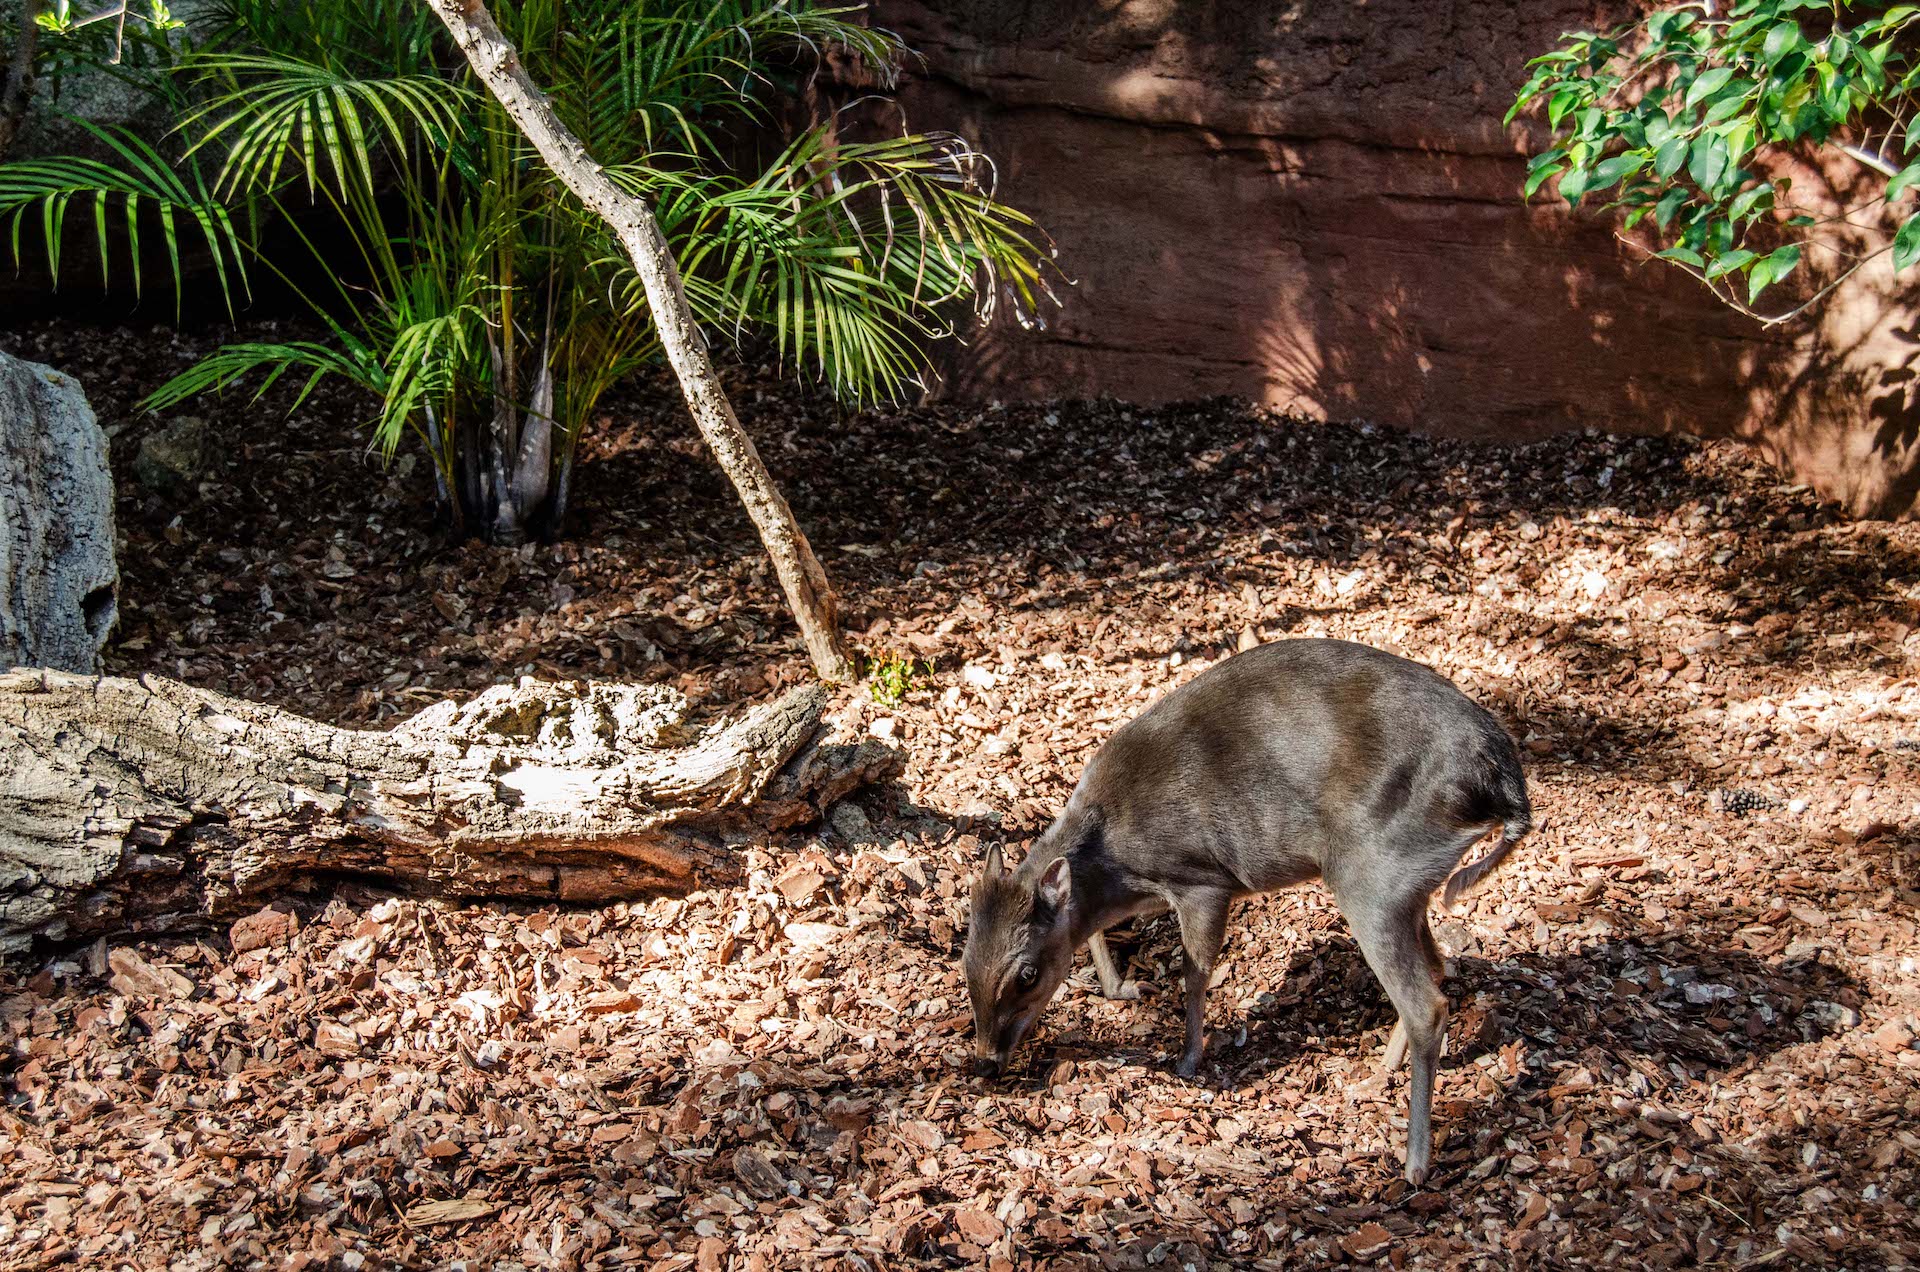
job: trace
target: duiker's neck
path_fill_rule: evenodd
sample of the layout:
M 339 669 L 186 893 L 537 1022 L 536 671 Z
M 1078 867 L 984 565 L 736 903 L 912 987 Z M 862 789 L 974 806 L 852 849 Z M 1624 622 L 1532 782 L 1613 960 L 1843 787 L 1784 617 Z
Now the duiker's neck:
M 1094 934 L 1138 910 L 1139 898 L 1124 887 L 1101 841 L 1097 819 L 1070 805 L 1041 836 L 1017 869 L 1017 876 L 1027 885 L 1036 886 L 1044 870 L 1062 855 L 1068 859 L 1071 883 L 1068 913 L 1074 946 L 1078 948 Z

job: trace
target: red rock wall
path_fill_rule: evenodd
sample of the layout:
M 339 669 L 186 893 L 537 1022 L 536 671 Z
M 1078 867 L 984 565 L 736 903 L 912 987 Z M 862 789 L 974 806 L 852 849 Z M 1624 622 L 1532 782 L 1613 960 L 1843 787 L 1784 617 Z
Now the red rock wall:
M 1559 202 L 1521 203 L 1525 126 L 1500 124 L 1528 60 L 1564 30 L 1618 19 L 1623 9 L 1552 0 L 1401 0 L 1270 4 L 1120 0 L 1096 6 L 1011 0 L 877 0 L 871 16 L 925 56 L 903 99 L 909 125 L 961 131 L 998 161 L 1003 194 L 1051 231 L 1072 286 L 1042 332 L 1005 323 L 944 354 L 949 394 L 1011 398 L 1108 394 L 1146 402 L 1234 393 L 1316 417 L 1357 418 L 1444 434 L 1519 439 L 1573 427 L 1746 436 L 1803 479 L 1867 515 L 1906 515 L 1914 507 L 1916 418 L 1906 392 L 1913 320 L 1885 277 L 1848 285 L 1820 329 L 1766 329 L 1721 307 L 1692 281 L 1619 245 L 1604 218 L 1570 215 Z

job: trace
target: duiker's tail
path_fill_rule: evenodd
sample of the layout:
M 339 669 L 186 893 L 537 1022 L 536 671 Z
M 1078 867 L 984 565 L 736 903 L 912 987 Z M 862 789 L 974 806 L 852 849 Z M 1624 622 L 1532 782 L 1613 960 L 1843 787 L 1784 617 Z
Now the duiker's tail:
M 1442 907 L 1451 908 L 1460 897 L 1473 889 L 1504 861 L 1515 844 L 1532 829 L 1531 809 L 1523 802 L 1516 811 L 1504 821 L 1501 839 L 1477 861 L 1460 867 L 1447 879 L 1442 895 Z

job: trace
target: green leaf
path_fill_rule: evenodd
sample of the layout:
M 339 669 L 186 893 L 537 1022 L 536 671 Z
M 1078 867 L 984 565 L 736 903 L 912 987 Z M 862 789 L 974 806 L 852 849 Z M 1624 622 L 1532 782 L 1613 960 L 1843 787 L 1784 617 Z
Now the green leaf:
M 1596 166 L 1588 189 L 1593 190 L 1605 189 L 1640 169 L 1646 162 L 1644 152 L 1631 152 L 1606 159 Z
M 1723 135 L 1730 162 L 1739 162 L 1751 148 L 1755 134 L 1754 125 L 1749 121 L 1743 120 L 1725 131 Z
M 1748 104 L 1743 92 L 1729 92 L 1713 100 L 1702 120 L 1705 125 L 1717 124 L 1741 111 Z
M 1664 229 L 1671 223 L 1678 210 L 1690 197 L 1688 191 L 1683 187 L 1676 186 L 1663 195 L 1655 207 L 1655 217 L 1659 226 Z
M 1690 144 L 1688 139 L 1683 135 L 1674 137 L 1659 148 L 1654 157 L 1654 171 L 1663 179 L 1670 178 L 1679 171 L 1686 161 Z
M 1659 257 L 1684 263 L 1698 268 L 1704 266 L 1704 261 L 1700 254 L 1684 247 L 1676 245 L 1657 253 Z
M 1766 210 L 1763 203 L 1770 207 L 1774 192 L 1771 185 L 1763 183 L 1750 187 L 1735 198 L 1728 209 L 1728 215 L 1735 220 L 1748 219 Z
M 1578 103 L 1579 94 L 1577 90 L 1570 88 L 1564 88 L 1552 94 L 1548 104 L 1548 118 L 1550 127 L 1557 130 L 1566 112 Z
M 1694 140 L 1690 149 L 1688 171 L 1695 183 L 1710 194 L 1714 194 L 1718 185 L 1728 166 L 1728 156 L 1725 143 L 1718 135 L 1704 134 Z
M 1708 265 L 1705 271 L 1705 277 L 1710 281 L 1714 280 L 1741 269 L 1757 258 L 1757 253 L 1744 249 L 1736 249 L 1719 256 Z
M 1916 182 L 1920 182 L 1920 160 L 1902 169 L 1889 180 L 1886 190 L 1886 198 L 1891 201 L 1897 198 Z
M 1835 74 L 1824 86 L 1821 97 L 1821 106 L 1829 121 L 1835 124 L 1841 123 L 1852 114 L 1854 106 L 1851 82 L 1843 75 Z
M 1770 65 L 1778 63 L 1785 56 L 1800 47 L 1802 40 L 1798 24 L 1792 21 L 1782 21 L 1768 32 L 1762 50 L 1762 56 L 1765 62 Z
M 1895 236 L 1893 247 L 1894 264 L 1897 271 L 1904 270 L 1920 257 L 1920 213 L 1907 219 L 1900 227 Z
M 1789 274 L 1799 264 L 1802 248 L 1794 244 L 1779 248 L 1753 265 L 1748 277 L 1749 284 L 1748 303 L 1753 304 L 1764 289 Z
M 1689 107 L 1696 106 L 1702 101 L 1716 93 L 1732 79 L 1734 72 L 1733 67 L 1721 66 L 1708 70 L 1695 79 L 1685 95 L 1685 104 Z

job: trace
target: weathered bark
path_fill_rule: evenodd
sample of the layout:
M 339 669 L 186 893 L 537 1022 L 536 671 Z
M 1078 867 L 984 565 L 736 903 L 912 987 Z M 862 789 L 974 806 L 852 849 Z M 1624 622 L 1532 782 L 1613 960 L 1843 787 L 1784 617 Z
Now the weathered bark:
M 79 386 L 70 378 L 45 366 L 0 354 L 0 667 L 37 666 L 84 672 L 98 668 L 99 653 L 116 618 L 117 572 L 112 488 L 106 438 Z
M 410 889 L 457 896 L 603 901 L 680 891 L 733 876 L 728 846 L 812 819 L 857 786 L 898 773 L 898 754 L 874 743 L 829 743 L 820 739 L 825 690 L 810 685 L 693 737 L 682 695 L 664 687 L 531 681 L 487 691 L 468 704 L 439 703 L 388 732 L 347 730 L 163 679 L 100 678 L 26 669 L 0 675 L 0 950 L 39 936 L 66 939 L 114 929 L 167 930 L 257 907 L 265 897 L 332 877 L 365 876 Z
M 695 422 L 745 506 L 774 565 L 816 673 L 829 682 L 851 680 L 854 669 L 838 627 L 835 600 L 823 570 L 726 397 L 685 298 L 675 259 L 646 202 L 614 185 L 558 116 L 480 0 L 427 0 L 449 29 L 477 76 L 538 151 L 555 176 L 616 232 L 642 281 L 654 320 Z

